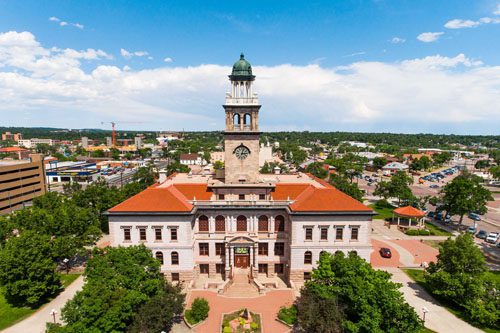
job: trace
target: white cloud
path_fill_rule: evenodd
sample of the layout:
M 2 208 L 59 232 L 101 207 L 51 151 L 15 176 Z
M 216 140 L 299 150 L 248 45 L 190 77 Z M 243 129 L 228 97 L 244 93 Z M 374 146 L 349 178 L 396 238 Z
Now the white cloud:
M 138 57 L 142 57 L 147 56 L 150 54 L 146 51 L 140 51 L 130 52 L 125 49 L 121 48 L 120 51 L 120 53 L 124 58 L 129 59 L 135 56 Z M 148 59 L 152 59 L 152 57 L 148 57 Z
M 315 130 L 332 131 L 339 130 L 362 131 L 488 133 L 497 134 L 500 127 L 500 66 L 487 66 L 462 54 L 451 57 L 439 55 L 388 63 L 369 61 L 358 61 L 342 67 L 325 67 L 315 64 L 303 66 L 285 65 L 253 67 L 256 78 L 254 91 L 259 94 L 263 106 L 259 117 L 262 130 Z M 82 50 L 43 47 L 30 32 L 12 32 L 0 33 L 0 104 L 1 124 L 14 125 L 77 127 L 98 127 L 102 118 L 143 121 L 142 128 L 157 129 L 172 129 L 221 130 L 224 125 L 224 111 L 219 107 L 229 86 L 227 76 L 231 70 L 231 66 L 207 65 L 180 67 L 169 66 L 140 70 L 101 65 L 93 62 L 98 59 L 106 59 L 107 52 L 92 49 Z M 89 60 L 90 69 L 82 69 L 82 60 Z
M 427 42 L 433 42 L 439 39 L 440 36 L 444 34 L 443 32 L 424 32 L 426 33 L 422 33 L 417 36 L 417 39 L 423 42 L 429 43 Z
M 394 37 L 391 39 L 391 43 L 396 44 L 404 43 L 406 40 L 406 39 L 398 37 Z
M 170 57 L 165 57 L 163 61 L 167 63 L 169 63 L 173 62 L 173 59 Z
M 57 17 L 53 16 L 51 16 L 50 18 L 49 16 L 49 21 L 53 22 L 57 22 L 59 26 L 64 27 L 68 26 L 72 26 L 82 30 L 84 29 L 84 25 L 80 23 L 75 23 L 64 21 Z
M 445 23 L 444 27 L 451 29 L 471 28 L 476 27 L 481 24 L 481 23 L 477 21 L 467 20 L 458 19 L 454 19 Z
M 363 55 L 367 53 L 364 51 L 359 51 L 361 52 L 356 52 L 351 54 L 345 55 L 343 56 L 346 57 L 352 57 L 360 55 Z
M 492 13 L 495 15 L 500 15 L 500 4 L 498 4 L 495 11 Z

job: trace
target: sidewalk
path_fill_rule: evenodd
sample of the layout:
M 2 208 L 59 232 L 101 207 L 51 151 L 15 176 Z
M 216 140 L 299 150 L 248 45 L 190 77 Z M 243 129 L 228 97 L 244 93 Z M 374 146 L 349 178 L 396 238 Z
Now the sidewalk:
M 423 306 L 427 309 L 429 313 L 426 313 L 425 324 L 426 327 L 434 331 L 441 333 L 479 333 L 484 332 L 459 319 L 443 307 L 430 295 L 420 286 L 408 277 L 404 272 L 397 268 L 388 267 L 383 269 L 387 271 L 393 275 L 391 279 L 394 282 L 401 283 L 403 286 L 399 289 L 404 295 L 405 300 L 412 306 L 420 317 L 423 318 Z
M 50 314 L 53 308 L 57 311 L 56 320 L 59 324 L 61 321 L 60 316 L 61 310 L 68 300 L 72 298 L 76 293 L 78 291 L 82 289 L 84 282 L 83 276 L 80 276 L 72 283 L 60 294 L 50 302 L 46 304 L 36 312 L 29 317 L 14 325 L 0 332 L 5 333 L 44 333 L 46 328 L 46 322 L 50 322 L 54 320 Z

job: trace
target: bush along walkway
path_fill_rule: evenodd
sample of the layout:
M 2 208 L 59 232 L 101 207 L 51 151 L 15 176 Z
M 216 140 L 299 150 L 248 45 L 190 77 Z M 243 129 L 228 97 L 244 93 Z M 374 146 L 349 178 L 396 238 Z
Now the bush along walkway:
M 80 276 L 54 299 L 50 302 L 46 304 L 29 317 L 1 332 L 4 333 L 44 333 L 46 328 L 46 322 L 54 322 L 54 317 L 50 314 L 52 310 L 56 310 L 55 321 L 61 323 L 60 316 L 61 310 L 68 300 L 74 297 L 77 291 L 82 289 L 84 282 L 83 276 Z

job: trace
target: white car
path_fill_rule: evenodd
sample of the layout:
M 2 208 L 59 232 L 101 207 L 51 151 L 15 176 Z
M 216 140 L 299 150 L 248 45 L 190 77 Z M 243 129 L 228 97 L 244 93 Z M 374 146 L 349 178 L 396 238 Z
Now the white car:
M 498 241 L 500 234 L 497 232 L 492 232 L 490 233 L 489 233 L 486 239 L 487 242 L 490 243 L 494 244 Z

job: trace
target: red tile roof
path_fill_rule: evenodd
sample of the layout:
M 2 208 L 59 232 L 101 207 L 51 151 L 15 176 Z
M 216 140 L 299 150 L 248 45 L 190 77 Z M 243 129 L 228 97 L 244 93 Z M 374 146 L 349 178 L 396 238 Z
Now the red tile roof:
M 194 206 L 187 202 L 186 199 L 179 190 L 171 186 L 164 188 L 153 186 L 145 190 L 110 209 L 109 212 L 190 212 Z
M 211 200 L 212 192 L 208 188 L 207 184 L 188 184 L 190 183 L 182 184 L 177 184 L 172 185 L 177 189 L 189 200 Z
M 298 196 L 294 202 L 290 206 L 291 211 L 298 211 L 302 212 L 306 211 L 317 212 L 326 212 L 330 211 L 345 212 L 351 212 L 356 211 L 369 212 L 373 210 L 333 187 L 323 188 L 318 188 L 311 186 L 306 189 L 303 193 Z
M 27 149 L 18 147 L 7 147 L 3 148 L 0 148 L 0 153 L 7 153 L 20 152 L 27 151 Z
M 313 186 L 305 183 L 277 183 L 274 192 L 272 192 L 272 196 L 273 200 L 294 200 L 307 188 Z
M 425 213 L 422 211 L 414 207 L 410 206 L 404 206 L 406 207 L 401 207 L 396 209 L 395 208 L 393 212 L 398 215 L 408 217 L 421 217 L 425 216 Z

